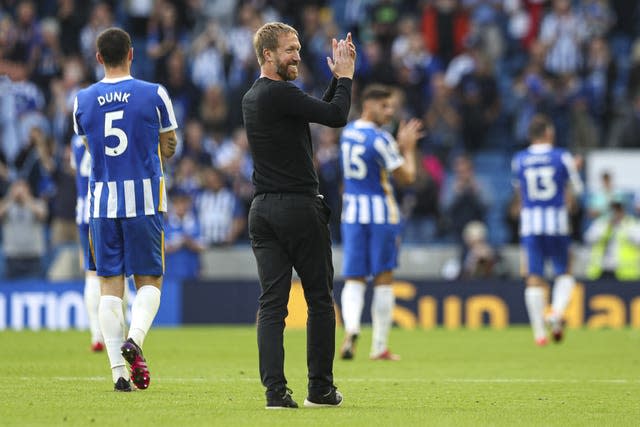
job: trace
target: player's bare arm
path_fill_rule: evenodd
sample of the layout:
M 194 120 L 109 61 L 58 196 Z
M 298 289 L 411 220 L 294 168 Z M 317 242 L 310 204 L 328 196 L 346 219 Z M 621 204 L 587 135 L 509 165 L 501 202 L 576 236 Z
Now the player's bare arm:
M 175 153 L 176 148 L 177 144 L 177 136 L 175 130 L 171 130 L 166 132 L 160 133 L 160 143 L 161 153 L 164 158 L 168 158 L 172 157 Z
M 405 160 L 403 164 L 393 171 L 393 178 L 401 185 L 410 185 L 415 181 L 417 173 L 416 150 L 417 141 L 424 136 L 424 132 L 422 122 L 418 119 L 413 118 L 407 122 L 402 121 L 399 126 L 397 137 L 399 148 Z

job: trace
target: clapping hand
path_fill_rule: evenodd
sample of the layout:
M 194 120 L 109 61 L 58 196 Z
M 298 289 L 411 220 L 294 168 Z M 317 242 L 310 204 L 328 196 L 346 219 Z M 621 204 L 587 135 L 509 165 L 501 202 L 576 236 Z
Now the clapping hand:
M 352 39 L 351 33 L 348 33 L 346 39 L 342 39 L 339 41 L 334 38 L 332 41 L 332 45 L 333 57 L 327 57 L 327 63 L 331 71 L 336 78 L 345 77 L 352 78 L 355 70 L 356 49 Z

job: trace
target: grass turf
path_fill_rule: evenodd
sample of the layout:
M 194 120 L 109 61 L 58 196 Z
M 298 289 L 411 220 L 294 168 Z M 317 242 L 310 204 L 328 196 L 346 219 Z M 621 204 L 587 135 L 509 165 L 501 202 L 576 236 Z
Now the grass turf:
M 192 327 L 152 330 L 145 344 L 145 352 L 153 376 L 149 390 L 126 393 L 113 393 L 106 353 L 90 354 L 87 332 L 7 332 L 0 332 L 0 425 L 23 425 L 244 426 L 412 426 L 543 425 L 568 426 L 637 425 L 640 407 L 640 331 L 633 329 L 609 330 L 570 330 L 565 343 L 540 348 L 534 346 L 529 327 L 514 327 L 503 330 L 392 330 L 392 349 L 403 356 L 401 362 L 369 361 L 370 330 L 363 331 L 355 361 L 335 360 L 335 381 L 346 398 L 341 408 L 268 411 L 264 409 L 264 392 L 258 377 L 255 330 L 251 327 Z M 302 407 L 306 389 L 305 331 L 286 330 L 286 373 L 295 398 Z

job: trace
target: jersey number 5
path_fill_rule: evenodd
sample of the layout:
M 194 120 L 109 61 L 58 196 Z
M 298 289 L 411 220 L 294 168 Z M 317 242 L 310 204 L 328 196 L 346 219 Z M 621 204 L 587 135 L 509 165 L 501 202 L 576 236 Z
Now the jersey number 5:
M 341 147 L 342 153 L 344 176 L 346 178 L 356 179 L 361 180 L 365 178 L 367 174 L 367 166 L 362 157 L 366 149 L 363 145 L 343 143 Z
M 105 113 L 105 119 L 104 134 L 106 139 L 109 136 L 114 136 L 118 138 L 119 144 L 115 147 L 105 146 L 105 154 L 108 156 L 117 156 L 123 154 L 128 145 L 128 139 L 126 133 L 120 128 L 113 126 L 114 121 L 123 119 L 124 111 L 121 110 Z
M 527 186 L 527 193 L 530 200 L 535 200 L 546 201 L 551 199 L 556 195 L 557 189 L 556 183 L 553 179 L 555 169 L 550 166 L 541 166 L 543 167 L 529 168 L 525 169 L 524 174 Z

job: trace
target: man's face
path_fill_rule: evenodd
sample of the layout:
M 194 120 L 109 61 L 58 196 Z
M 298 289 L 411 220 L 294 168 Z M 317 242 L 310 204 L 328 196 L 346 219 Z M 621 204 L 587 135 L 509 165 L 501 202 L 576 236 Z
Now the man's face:
M 392 98 L 388 97 L 383 99 L 371 99 L 365 102 L 368 103 L 367 107 L 371 117 L 372 121 L 378 125 L 378 126 L 382 126 L 390 122 L 393 117 L 394 113 L 394 104 Z
M 279 36 L 279 45 L 275 53 L 275 59 L 276 73 L 285 81 L 295 80 L 298 76 L 298 65 L 301 59 L 299 54 L 301 47 L 297 36 L 293 33 L 287 33 Z

